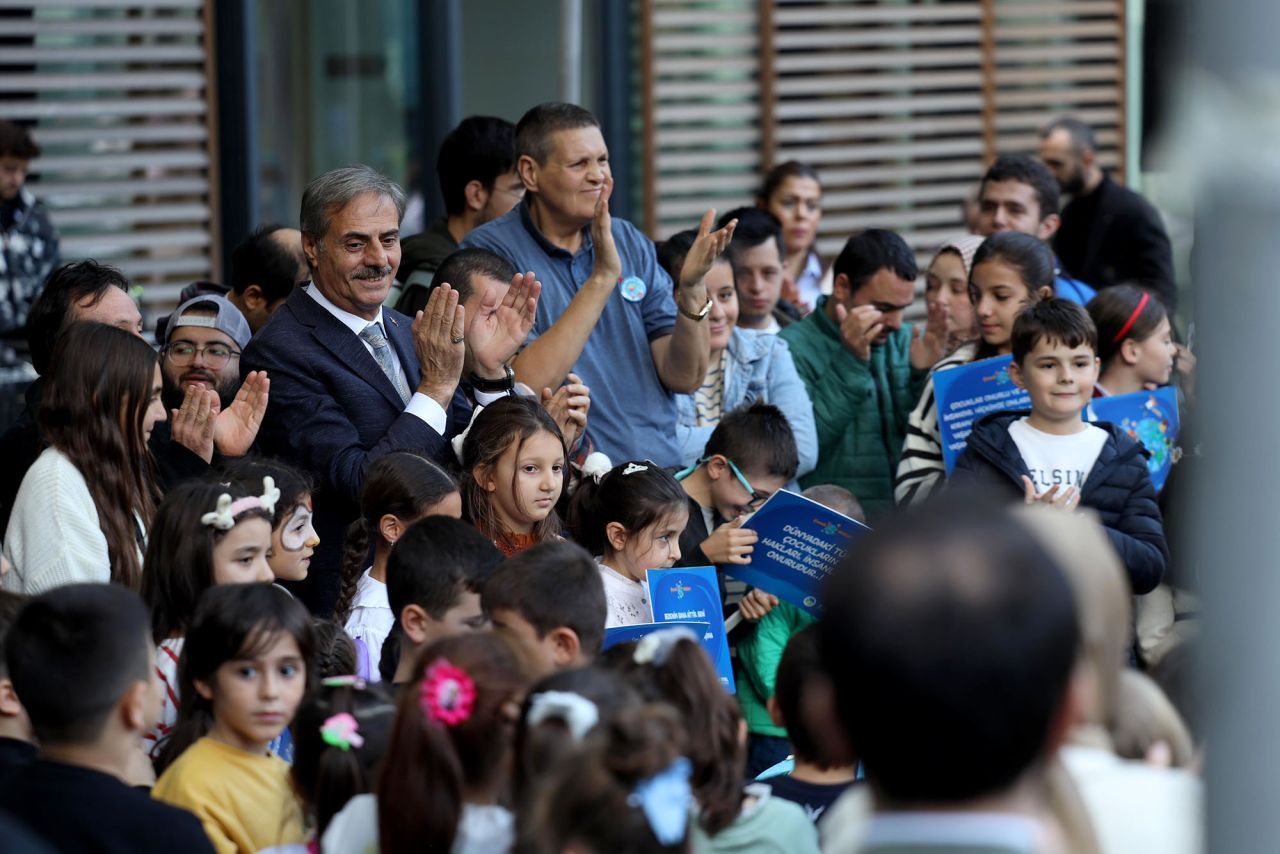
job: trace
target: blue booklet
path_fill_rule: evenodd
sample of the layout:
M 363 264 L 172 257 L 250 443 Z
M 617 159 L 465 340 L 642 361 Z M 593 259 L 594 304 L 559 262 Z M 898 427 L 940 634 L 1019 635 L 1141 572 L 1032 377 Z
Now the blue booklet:
M 700 637 L 704 637 L 709 628 L 709 624 L 702 622 L 674 622 L 656 623 L 644 623 L 606 628 L 603 644 L 603 650 L 616 645 L 633 641 L 637 641 L 657 630 L 682 626 L 688 628 Z
M 1144 446 L 1150 455 L 1147 462 L 1151 478 L 1157 493 L 1162 490 L 1172 467 L 1182 455 L 1177 443 L 1180 426 L 1176 389 L 1166 386 L 1150 392 L 1146 391 L 1094 399 L 1086 412 L 1087 420 L 1111 422 Z
M 759 538 L 753 550 L 750 564 L 726 566 L 725 571 L 735 578 L 773 594 L 816 617 L 821 611 L 820 593 L 823 582 L 854 541 L 870 528 L 801 495 L 779 489 L 741 527 L 757 532 Z
M 717 575 L 715 567 L 682 567 L 665 569 L 651 569 L 646 572 L 654 623 L 705 622 L 709 626 L 703 637 L 703 645 L 722 682 L 730 693 L 736 693 L 736 688 L 724 623 L 724 618 Z
M 956 461 L 967 445 L 967 438 L 974 424 L 988 413 L 1006 410 L 1024 410 L 1030 408 L 1030 399 L 1026 392 L 1013 383 L 1008 374 L 1008 368 L 1012 360 L 1011 354 L 982 360 L 936 372 L 932 376 L 944 462 L 948 476 L 952 471 Z

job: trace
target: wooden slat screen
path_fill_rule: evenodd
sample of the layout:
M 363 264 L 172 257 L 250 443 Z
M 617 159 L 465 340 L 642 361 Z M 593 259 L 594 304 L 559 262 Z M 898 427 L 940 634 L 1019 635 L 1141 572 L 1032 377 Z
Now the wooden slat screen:
M 844 0 L 748 0 L 693 3 L 640 0 L 640 14 L 654 17 L 645 79 L 653 82 L 645 125 L 652 138 L 645 225 L 657 238 L 687 224 L 705 205 L 729 206 L 749 203 L 764 171 L 774 163 L 794 158 L 817 166 L 824 184 L 824 207 L 818 250 L 830 258 L 857 229 L 878 225 L 899 231 L 923 257 L 961 228 L 962 202 L 996 152 L 1034 152 L 1039 127 L 1055 115 L 1072 114 L 1089 122 L 1098 130 L 1104 166 L 1123 164 L 1124 0 L 989 0 L 848 2 Z
M 135 283 L 145 286 L 143 300 L 152 310 L 172 305 L 182 287 L 193 280 L 214 278 L 216 251 L 216 162 L 212 131 L 210 76 L 211 25 L 204 0 L 42 0 L 38 3 L 0 0 L 0 117 L 28 124 L 43 153 L 32 165 L 30 187 L 47 204 L 62 236 L 63 261 L 91 258 L 120 267 Z

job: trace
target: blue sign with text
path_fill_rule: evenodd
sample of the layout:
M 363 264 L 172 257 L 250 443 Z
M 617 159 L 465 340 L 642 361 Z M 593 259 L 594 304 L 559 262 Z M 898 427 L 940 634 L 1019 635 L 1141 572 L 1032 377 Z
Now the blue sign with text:
M 974 423 L 992 412 L 1011 410 L 1025 410 L 1030 408 L 1030 399 L 1026 392 L 1013 383 L 1007 372 L 1013 357 L 1007 355 L 977 361 L 936 372 L 932 378 L 944 463 L 949 476 L 956 461 L 967 445 L 967 438 Z
M 743 524 L 742 528 L 756 531 L 759 539 L 753 549 L 750 564 L 726 566 L 725 571 L 734 577 L 791 603 L 816 617 L 821 611 L 820 594 L 822 583 L 854 541 L 870 528 L 800 495 L 780 489 Z
M 646 572 L 654 623 L 706 622 L 709 626 L 703 637 L 703 644 L 722 682 L 731 693 L 737 692 L 725 629 L 718 579 L 714 567 L 681 567 L 665 569 L 651 569 Z

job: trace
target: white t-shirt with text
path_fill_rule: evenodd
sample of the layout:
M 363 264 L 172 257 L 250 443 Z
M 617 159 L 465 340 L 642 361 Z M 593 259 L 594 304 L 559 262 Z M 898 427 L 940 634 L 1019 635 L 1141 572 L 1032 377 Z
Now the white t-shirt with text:
M 1009 424 L 1009 432 L 1029 471 L 1037 493 L 1042 493 L 1054 486 L 1082 489 L 1108 437 L 1108 433 L 1099 427 L 1083 422 L 1081 431 L 1068 435 L 1049 434 L 1030 426 L 1024 417 Z

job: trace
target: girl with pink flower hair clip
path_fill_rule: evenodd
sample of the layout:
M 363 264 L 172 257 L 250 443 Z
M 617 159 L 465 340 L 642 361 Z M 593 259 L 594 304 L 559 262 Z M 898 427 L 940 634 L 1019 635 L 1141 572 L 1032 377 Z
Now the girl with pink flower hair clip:
M 324 679 L 319 689 L 302 702 L 294 722 L 295 752 L 291 771 L 293 783 L 317 837 L 321 837 L 339 812 L 352 798 L 374 792 L 379 766 L 387 750 L 397 708 L 391 693 L 379 683 L 368 683 L 358 676 L 336 676 Z
M 509 850 L 514 839 L 514 817 L 499 802 L 509 791 L 514 729 L 529 678 L 519 653 L 502 638 L 484 632 L 444 638 L 426 648 L 416 662 L 417 682 L 404 686 L 375 790 L 383 795 L 357 795 L 333 820 L 321 841 L 323 851 L 380 850 L 383 854 L 427 850 L 470 852 Z

